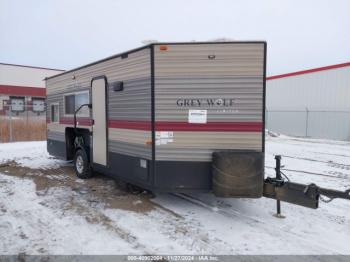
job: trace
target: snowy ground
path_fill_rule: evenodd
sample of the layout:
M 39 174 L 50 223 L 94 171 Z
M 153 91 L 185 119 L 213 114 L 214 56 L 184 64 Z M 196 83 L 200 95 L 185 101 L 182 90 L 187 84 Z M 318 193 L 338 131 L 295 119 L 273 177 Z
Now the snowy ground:
M 119 188 L 113 180 L 100 176 L 87 180 L 76 179 L 69 163 L 51 158 L 46 152 L 46 142 L 22 142 L 9 144 L 0 144 L 0 254 L 156 254 L 350 254 L 350 201 L 336 199 L 329 204 L 321 203 L 319 209 L 314 210 L 283 203 L 282 210 L 286 218 L 280 219 L 274 217 L 275 201 L 268 199 L 218 199 L 209 194 L 193 194 L 189 196 L 158 195 L 154 198 L 147 194 L 132 195 Z M 343 190 L 350 188 L 350 143 L 321 140 L 309 140 L 281 136 L 276 138 L 266 137 L 266 174 L 273 177 L 274 153 L 283 155 L 284 172 L 293 180 L 306 183 L 313 182 L 321 186 Z

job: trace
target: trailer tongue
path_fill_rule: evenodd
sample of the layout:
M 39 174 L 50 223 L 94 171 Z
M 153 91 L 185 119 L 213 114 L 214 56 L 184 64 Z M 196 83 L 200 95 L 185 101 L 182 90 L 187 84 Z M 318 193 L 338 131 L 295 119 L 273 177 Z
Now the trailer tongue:
M 280 201 L 282 201 L 306 207 L 316 209 L 319 205 L 319 200 L 326 202 L 329 202 L 336 198 L 346 199 L 350 200 L 350 189 L 345 191 L 341 191 L 330 189 L 322 188 L 312 183 L 308 185 L 292 182 L 286 177 L 287 181 L 282 177 L 281 168 L 281 156 L 277 155 L 275 156 L 276 164 L 276 178 L 267 177 L 264 181 L 263 196 L 277 200 L 277 215 L 280 215 Z M 328 199 L 326 200 L 321 197 L 325 195 Z

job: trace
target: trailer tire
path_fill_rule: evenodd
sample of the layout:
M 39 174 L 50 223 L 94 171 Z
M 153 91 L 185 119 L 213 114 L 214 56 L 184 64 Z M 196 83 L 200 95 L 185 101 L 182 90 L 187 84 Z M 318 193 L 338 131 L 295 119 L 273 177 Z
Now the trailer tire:
M 78 177 L 82 179 L 86 179 L 92 177 L 93 173 L 85 150 L 81 149 L 78 149 L 75 154 L 74 161 L 74 169 L 77 176 Z

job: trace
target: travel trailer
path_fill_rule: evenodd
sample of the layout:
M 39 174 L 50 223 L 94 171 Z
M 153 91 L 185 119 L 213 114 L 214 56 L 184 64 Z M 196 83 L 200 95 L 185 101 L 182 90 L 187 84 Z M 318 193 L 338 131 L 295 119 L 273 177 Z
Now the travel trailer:
M 264 180 L 264 168 L 266 49 L 266 41 L 251 41 L 247 42 L 201 42 L 179 43 L 154 43 L 126 52 L 50 77 L 46 79 L 47 101 L 47 146 L 49 154 L 73 161 L 77 177 L 88 178 L 96 171 L 119 179 L 136 186 L 153 191 L 172 192 L 205 192 L 212 191 L 215 195 L 225 197 L 249 197 L 258 198 L 264 196 L 279 198 L 275 181 Z M 311 207 L 318 205 L 318 194 L 310 194 Z M 298 194 L 305 194 L 304 188 L 298 190 Z

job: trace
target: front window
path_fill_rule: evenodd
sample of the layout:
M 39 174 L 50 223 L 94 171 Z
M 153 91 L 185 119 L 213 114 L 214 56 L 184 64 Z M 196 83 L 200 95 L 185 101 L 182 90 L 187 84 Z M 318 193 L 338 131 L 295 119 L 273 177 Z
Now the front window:
M 82 92 L 78 93 L 66 95 L 65 95 L 64 99 L 65 105 L 64 110 L 65 108 L 65 115 L 73 115 L 74 113 L 81 105 L 90 103 L 89 102 L 89 93 L 87 92 Z M 83 107 L 79 112 L 77 115 L 80 116 L 89 116 L 89 111 L 88 107 Z

